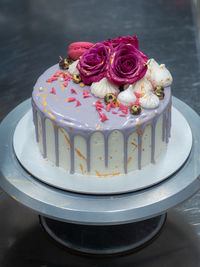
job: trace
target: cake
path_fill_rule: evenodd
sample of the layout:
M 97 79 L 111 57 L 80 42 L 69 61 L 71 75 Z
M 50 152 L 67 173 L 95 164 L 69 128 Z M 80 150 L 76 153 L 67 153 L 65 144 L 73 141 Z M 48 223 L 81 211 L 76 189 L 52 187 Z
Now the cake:
M 71 44 L 68 49 L 68 59 L 60 58 L 59 62 L 45 71 L 38 79 L 33 89 L 32 98 L 33 119 L 35 127 L 36 139 L 41 153 L 45 159 L 50 161 L 58 167 L 64 168 L 67 172 L 101 177 L 114 176 L 127 173 L 142 168 L 148 164 L 155 164 L 160 154 L 164 153 L 170 137 L 171 121 L 171 90 L 172 76 L 164 64 L 159 64 L 153 59 L 149 59 L 139 49 L 137 37 L 126 36 L 94 44 L 87 42 L 79 42 Z

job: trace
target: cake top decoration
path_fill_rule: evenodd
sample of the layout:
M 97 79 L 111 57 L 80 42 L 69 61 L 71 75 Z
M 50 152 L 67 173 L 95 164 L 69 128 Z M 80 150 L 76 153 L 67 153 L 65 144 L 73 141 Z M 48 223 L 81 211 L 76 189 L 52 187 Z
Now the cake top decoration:
M 75 60 L 69 67 L 68 72 L 74 77 L 79 75 L 83 83 L 90 86 L 91 93 L 98 98 L 104 98 L 108 94 L 115 94 L 118 102 L 123 104 L 128 107 L 135 105 L 140 105 L 144 108 L 151 109 L 158 107 L 160 101 L 165 97 L 164 88 L 170 86 L 173 80 L 170 73 L 164 64 L 159 65 L 153 58 L 148 59 L 146 55 L 139 50 L 139 44 L 136 36 L 120 36 L 115 39 L 106 41 L 99 42 L 95 44 L 87 42 L 78 42 L 70 44 L 68 51 L 68 56 Z M 156 88 L 160 86 L 164 89 L 161 91 Z M 79 80 L 74 79 L 74 82 L 79 82 Z
M 89 115 L 87 124 L 93 126 L 89 121 L 90 115 L 96 117 L 97 123 L 102 122 L 105 126 L 110 124 L 112 120 L 113 125 L 118 122 L 117 117 L 121 117 L 122 123 L 128 124 L 128 120 L 142 119 L 156 109 L 160 110 L 161 106 L 169 97 L 170 86 L 172 82 L 172 76 L 164 64 L 159 64 L 153 59 L 148 59 L 139 49 L 138 40 L 136 36 L 120 36 L 115 39 L 96 43 L 80 42 L 74 43 L 69 46 L 68 55 L 70 59 L 60 57 L 59 64 L 45 75 L 45 83 L 38 82 L 39 89 L 36 96 L 41 99 L 42 108 L 48 109 L 48 106 L 51 105 L 51 101 L 57 101 L 56 108 L 54 115 L 58 116 L 61 108 L 63 113 L 67 115 L 76 112 L 84 113 L 84 109 L 89 111 Z
M 97 82 L 105 77 L 111 82 L 116 85 L 120 86 L 126 84 L 131 84 L 142 78 L 145 74 L 147 70 L 147 66 L 146 64 L 148 60 L 146 56 L 139 50 L 137 36 L 130 37 L 132 36 L 121 37 L 121 36 L 113 40 L 110 40 L 101 42 L 94 45 L 83 53 L 78 63 L 77 67 L 80 73 L 85 84 L 90 84 L 93 82 Z

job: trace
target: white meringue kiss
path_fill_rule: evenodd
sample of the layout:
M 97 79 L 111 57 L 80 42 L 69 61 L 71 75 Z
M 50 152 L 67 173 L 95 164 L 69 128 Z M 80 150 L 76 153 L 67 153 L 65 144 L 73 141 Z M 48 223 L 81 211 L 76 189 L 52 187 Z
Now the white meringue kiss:
M 156 95 L 151 92 L 148 93 L 144 95 L 144 96 L 140 98 L 140 105 L 144 108 L 148 109 L 152 109 L 158 107 L 159 105 L 159 99 Z
M 75 75 L 79 74 L 79 72 L 77 68 L 77 63 L 78 65 L 79 60 L 74 61 L 71 65 L 70 63 L 69 68 L 68 70 L 71 75 Z
M 136 101 L 136 97 L 134 93 L 132 85 L 131 84 L 128 88 L 120 93 L 119 94 L 117 99 L 118 101 L 119 102 L 126 106 L 129 106 L 130 104 L 135 102 Z
M 119 92 L 119 90 L 118 86 L 117 86 L 110 82 L 105 78 L 102 79 L 98 82 L 93 82 L 91 85 L 91 93 L 97 97 L 102 98 L 104 98 L 105 95 L 109 93 L 114 93 L 114 94 Z
M 164 66 L 166 65 L 164 64 L 159 65 L 153 58 L 151 60 L 150 58 L 150 63 L 148 65 L 148 69 L 145 75 L 145 77 L 157 86 L 161 86 L 166 87 L 171 85 L 173 80 L 172 76 L 168 69 Z
M 150 91 L 152 90 L 152 86 L 151 82 L 144 77 L 143 78 L 136 82 L 132 85 L 133 87 L 133 91 L 137 93 L 144 94 L 145 94 Z

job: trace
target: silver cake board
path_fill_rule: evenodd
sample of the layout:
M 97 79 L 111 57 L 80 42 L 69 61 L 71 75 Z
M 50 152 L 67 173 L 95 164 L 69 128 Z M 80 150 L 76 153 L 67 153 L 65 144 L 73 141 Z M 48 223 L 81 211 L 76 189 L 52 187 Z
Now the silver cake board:
M 189 125 L 185 118 L 174 106 L 172 109 L 172 122 L 171 137 L 166 149 L 162 153 L 156 161 L 156 164 L 148 164 L 140 170 L 131 171 L 127 174 L 122 174 L 117 176 L 101 178 L 97 176 L 91 176 L 76 174 L 71 174 L 62 168 L 56 166 L 50 161 L 43 158 L 40 152 L 36 141 L 32 115 L 32 111 L 30 109 L 19 122 L 14 133 L 13 144 L 16 156 L 24 168 L 30 172 L 33 176 L 49 185 L 62 189 L 79 193 L 92 194 L 117 194 L 137 191 L 143 189 L 150 187 L 161 182 L 170 176 L 182 166 L 188 157 L 192 146 L 192 133 Z M 177 155 L 177 151 L 182 151 Z
M 17 159 L 13 147 L 13 135 L 18 122 L 27 112 L 31 106 L 30 99 L 20 104 L 12 111 L 7 116 L 0 125 L 0 187 L 6 192 L 15 200 L 41 215 L 41 222 L 45 230 L 52 238 L 61 244 L 77 251 L 85 253 L 110 254 L 123 253 L 128 250 L 142 247 L 154 239 L 158 234 L 163 225 L 165 218 L 165 213 L 170 209 L 187 199 L 200 189 L 200 130 L 200 118 L 190 107 L 173 96 L 173 105 L 181 112 L 188 122 L 192 131 L 193 141 L 191 152 L 183 165 L 173 174 L 162 182 L 146 189 L 138 191 L 115 195 L 101 195 L 79 194 L 57 189 L 41 182 L 24 169 Z M 107 239 L 101 239 L 103 232 Z M 101 246 L 103 241 L 106 246 Z M 177 157 L 181 154 L 177 152 Z M 96 235 L 97 231 L 101 233 Z

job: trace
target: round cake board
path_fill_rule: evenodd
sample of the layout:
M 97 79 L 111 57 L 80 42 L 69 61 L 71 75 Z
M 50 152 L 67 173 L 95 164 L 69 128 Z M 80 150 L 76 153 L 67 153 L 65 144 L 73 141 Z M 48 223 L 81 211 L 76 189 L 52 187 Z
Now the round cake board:
M 71 174 L 62 168 L 56 166 L 51 162 L 43 158 L 39 150 L 35 135 L 35 130 L 32 115 L 32 110 L 29 110 L 19 122 L 14 132 L 13 141 L 14 150 L 18 159 L 24 168 L 35 177 L 49 185 L 62 189 L 79 193 L 92 194 L 118 194 L 136 191 L 150 187 L 161 182 L 170 176 L 181 167 L 189 156 L 192 146 L 192 133 L 189 124 L 182 114 L 172 106 L 172 122 L 171 137 L 166 149 L 159 157 L 156 161 L 156 164 L 149 164 L 142 168 L 142 170 L 138 170 L 112 177 L 100 178 L 96 176 L 85 176 L 78 174 Z

